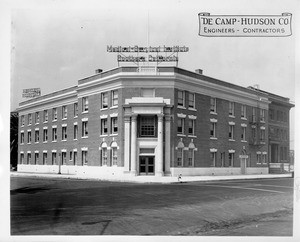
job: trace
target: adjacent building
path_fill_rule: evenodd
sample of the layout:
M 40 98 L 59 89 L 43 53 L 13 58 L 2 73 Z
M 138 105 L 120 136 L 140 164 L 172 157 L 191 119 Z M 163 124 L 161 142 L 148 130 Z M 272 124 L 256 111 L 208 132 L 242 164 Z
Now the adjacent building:
M 95 75 L 79 80 L 76 86 L 29 100 L 21 103 L 18 110 L 20 119 L 19 128 L 19 150 L 18 171 L 59 173 L 83 175 L 92 177 L 117 179 L 121 177 L 153 175 L 155 176 L 200 175 L 268 174 L 270 163 L 287 163 L 289 148 L 289 111 L 293 106 L 288 99 L 254 88 L 246 88 L 203 75 L 200 69 L 192 72 L 175 67 L 120 67 L 104 72 L 97 70 Z

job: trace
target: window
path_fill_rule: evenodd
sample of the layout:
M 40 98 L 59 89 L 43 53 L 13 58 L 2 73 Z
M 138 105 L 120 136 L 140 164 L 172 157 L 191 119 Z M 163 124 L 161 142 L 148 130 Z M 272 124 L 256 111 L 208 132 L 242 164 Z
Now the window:
M 229 125 L 229 139 L 233 140 L 234 138 L 234 125 Z
M 88 112 L 88 97 L 83 97 L 82 100 L 82 112 Z
M 241 118 L 246 118 L 246 105 L 241 105 Z
M 229 102 L 229 114 L 230 116 L 234 116 L 234 102 Z
M 261 122 L 265 122 L 265 110 L 264 109 L 260 109 L 260 120 Z
M 108 131 L 108 124 L 107 119 L 101 119 L 101 135 L 107 135 Z
M 112 117 L 111 120 L 111 133 L 113 134 L 117 134 L 118 132 L 118 121 L 117 117 Z
M 111 150 L 112 157 L 111 155 L 112 159 L 112 163 L 113 165 L 117 165 L 117 161 L 118 157 L 117 152 L 117 147 L 112 147 Z
M 31 153 L 27 153 L 27 164 L 31 164 Z
M 35 130 L 35 142 L 38 143 L 39 141 L 39 130 Z
M 82 121 L 82 137 L 88 137 L 88 121 Z
M 214 167 L 216 166 L 216 154 L 218 153 L 214 152 L 210 152 L 210 154 L 211 166 Z
M 20 155 L 20 164 L 24 164 L 24 154 L 22 152 Z
M 62 129 L 62 140 L 67 140 L 67 126 L 63 126 Z
M 43 154 L 43 163 L 44 165 L 47 164 L 47 154 L 45 151 Z
M 52 111 L 52 120 L 55 121 L 57 120 L 57 108 L 53 108 Z
M 78 103 L 74 103 L 74 117 L 78 117 Z
M 66 163 L 66 159 L 67 155 L 66 151 L 62 151 L 61 156 L 61 165 L 65 165 Z
M 229 153 L 229 166 L 232 167 L 233 167 L 234 163 L 234 153 Z
M 44 122 L 48 122 L 48 110 L 44 110 L 43 114 L 43 118 Z
M 141 91 L 141 97 L 155 97 L 155 89 L 153 88 L 142 88 Z
M 255 140 L 256 138 L 256 127 L 254 126 L 252 126 L 252 139 Z
M 39 117 L 39 112 L 36 112 L 35 115 L 35 123 L 38 124 L 39 123 L 40 115 Z
M 74 124 L 74 140 L 77 140 L 78 138 L 78 125 L 76 124 Z
M 190 135 L 194 135 L 194 128 L 195 120 L 191 119 L 189 119 L 188 122 L 188 134 Z
M 70 161 L 74 160 L 73 159 L 73 152 L 71 150 L 69 154 L 70 155 L 69 158 Z
M 252 122 L 256 122 L 256 108 L 253 107 L 252 110 Z
M 31 125 L 32 123 L 32 114 L 28 114 L 28 125 Z
M 267 154 L 262 154 L 262 163 L 265 164 L 267 163 Z
M 23 114 L 21 117 L 21 126 L 24 126 L 25 124 L 25 118 Z
M 190 108 L 194 109 L 195 107 L 195 94 L 193 93 L 189 93 L 189 108 Z
M 66 119 L 67 117 L 67 106 L 62 106 L 62 119 Z
M 210 137 L 212 138 L 216 138 L 216 123 L 215 122 L 211 122 L 210 127 Z
M 77 151 L 72 152 L 74 153 L 73 156 L 73 164 L 76 165 L 77 163 Z
M 47 142 L 48 140 L 48 129 L 43 129 L 43 142 Z
M 177 151 L 177 165 L 179 166 L 183 166 L 183 148 L 178 148 Z
M 52 152 L 52 165 L 55 165 L 56 163 L 56 152 Z
M 105 93 L 101 93 L 101 109 L 105 109 L 108 108 L 108 94 L 106 91 Z
M 27 143 L 31 143 L 31 131 L 28 131 L 28 138 L 27 136 L 28 140 L 27 138 Z
M 178 124 L 177 129 L 177 133 L 180 134 L 184 134 L 184 118 L 178 118 L 177 124 L 178 122 L 177 126 Z
M 188 165 L 190 166 L 194 166 L 194 149 L 190 148 L 188 150 Z
M 34 164 L 38 164 L 39 162 L 39 153 L 35 153 L 35 155 Z
M 263 143 L 265 140 L 265 131 L 266 130 L 262 129 L 260 131 L 260 139 Z
M 118 106 L 118 92 L 119 91 L 115 90 L 111 92 L 111 97 L 112 101 L 111 99 L 111 104 L 114 108 L 114 106 Z
M 23 132 L 21 133 L 20 134 L 20 144 L 24 144 L 24 132 Z
M 260 164 L 262 160 L 261 153 L 257 153 L 257 163 Z
M 241 127 L 241 139 L 242 141 L 246 141 L 246 127 Z
M 107 149 L 108 148 L 104 147 L 102 149 L 102 165 L 108 165 L 107 162 L 108 158 L 108 154 Z
M 184 107 L 185 97 L 184 99 L 185 92 L 183 91 L 178 91 L 178 106 L 183 107 Z
M 210 112 L 216 113 L 217 112 L 216 105 L 216 98 L 211 98 L 210 101 Z
M 142 137 L 155 137 L 156 135 L 156 117 L 154 116 L 139 116 L 139 136 Z
M 52 129 L 52 141 L 57 141 L 57 129 L 58 128 L 54 127 Z

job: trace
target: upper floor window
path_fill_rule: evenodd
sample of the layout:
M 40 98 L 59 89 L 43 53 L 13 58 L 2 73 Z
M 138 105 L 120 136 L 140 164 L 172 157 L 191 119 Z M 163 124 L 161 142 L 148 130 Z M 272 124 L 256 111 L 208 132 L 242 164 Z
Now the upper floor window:
M 48 110 L 44 110 L 43 114 L 43 118 L 44 122 L 48 122 Z
M 101 93 L 101 109 L 109 108 L 108 107 L 108 94 L 106 91 L 105 93 Z
M 78 125 L 76 124 L 74 124 L 74 140 L 77 140 L 78 134 Z
M 156 135 L 156 117 L 154 116 L 139 116 L 139 133 L 140 137 L 155 137 Z
M 210 98 L 210 112 L 216 113 L 217 111 L 216 102 L 216 98 Z
M 234 125 L 229 125 L 229 139 L 233 140 L 234 138 Z
M 62 119 L 66 119 L 67 117 L 67 106 L 62 106 Z
M 188 122 L 188 134 L 190 135 L 194 135 L 194 133 L 195 127 L 194 129 L 195 124 L 195 120 L 191 119 L 189 119 Z
M 117 134 L 118 132 L 118 121 L 117 117 L 112 117 L 111 120 L 111 133 L 113 134 Z
M 39 141 L 39 130 L 35 130 L 35 142 L 38 143 Z
M 32 123 L 32 114 L 28 114 L 28 125 L 31 125 Z
M 195 94 L 193 93 L 189 93 L 189 108 L 193 108 L 194 110 L 195 106 Z
M 74 103 L 74 117 L 78 117 L 78 103 Z
M 63 126 L 62 129 L 62 140 L 67 140 L 67 126 Z
M 261 122 L 265 122 L 265 110 L 264 109 L 260 109 L 260 120 Z
M 23 144 L 24 144 L 24 132 L 20 133 L 20 143 Z
M 241 116 L 242 118 L 246 118 L 246 105 L 241 105 Z
M 115 90 L 111 92 L 111 100 L 112 98 L 111 102 L 112 106 L 118 106 L 118 90 Z
M 82 121 L 82 137 L 88 137 L 88 121 Z
M 275 118 L 274 114 L 274 110 L 273 109 L 269 109 L 269 116 L 270 120 L 274 120 Z
M 21 126 L 24 126 L 25 122 L 25 118 L 23 114 L 21 117 Z
M 47 142 L 48 140 L 48 129 L 43 129 L 43 142 Z
M 261 129 L 260 132 L 260 139 L 261 141 L 265 141 L 265 129 Z
M 58 128 L 54 127 L 52 129 L 52 141 L 57 141 L 57 129 Z
M 27 136 L 27 143 L 31 143 L 31 131 L 28 131 Z
M 52 111 L 52 115 L 53 119 L 52 117 L 53 121 L 55 121 L 57 120 L 57 108 L 53 108 Z
M 83 97 L 82 100 L 82 112 L 88 112 L 88 103 L 89 105 L 88 101 L 88 97 Z
M 235 114 L 234 110 L 235 108 L 234 109 L 234 105 L 235 107 L 234 102 L 229 102 L 229 114 L 230 116 L 234 116 Z
M 246 141 L 246 127 L 241 127 L 241 139 L 242 141 Z
M 107 118 L 103 118 L 102 120 L 101 118 L 101 135 L 106 135 L 108 132 L 108 127 Z
M 180 134 L 184 134 L 184 118 L 178 118 L 177 125 L 177 133 Z
M 210 136 L 211 138 L 215 138 L 216 136 L 216 123 L 215 122 L 211 122 L 210 125 Z
M 40 119 L 39 112 L 36 112 L 35 115 L 35 123 L 38 124 Z
M 185 92 L 184 91 L 180 91 L 179 89 L 178 94 L 178 106 L 183 107 L 184 107 L 185 99 Z

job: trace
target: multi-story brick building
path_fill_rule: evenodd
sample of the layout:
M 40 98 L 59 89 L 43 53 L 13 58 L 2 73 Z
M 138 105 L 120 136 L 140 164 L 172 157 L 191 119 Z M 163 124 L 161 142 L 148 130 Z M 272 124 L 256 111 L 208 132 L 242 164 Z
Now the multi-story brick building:
M 264 174 L 269 172 L 268 163 L 282 161 L 277 158 L 281 148 L 274 148 L 273 130 L 274 122 L 271 113 L 280 108 L 284 109 L 283 122 L 276 122 L 276 127 L 281 127 L 289 135 L 289 110 L 292 106 L 288 99 L 255 89 L 238 86 L 203 75 L 201 70 L 192 72 L 175 67 L 120 67 L 109 71 L 103 72 L 98 70 L 95 75 L 78 81 L 78 85 L 70 88 L 39 97 L 20 103 L 19 112 L 20 121 L 19 132 L 19 171 L 64 173 L 103 178 L 116 178 L 135 175 L 175 176 L 179 174 L 188 175 Z M 289 150 L 288 136 L 283 148 Z

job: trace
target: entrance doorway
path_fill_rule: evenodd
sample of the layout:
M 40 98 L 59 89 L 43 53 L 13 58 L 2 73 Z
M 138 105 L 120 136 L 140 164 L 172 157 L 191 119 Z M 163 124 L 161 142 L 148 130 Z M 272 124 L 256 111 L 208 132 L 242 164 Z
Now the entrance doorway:
M 140 156 L 139 169 L 140 176 L 141 175 L 154 175 L 154 167 L 155 161 L 154 163 L 155 157 L 153 156 Z

